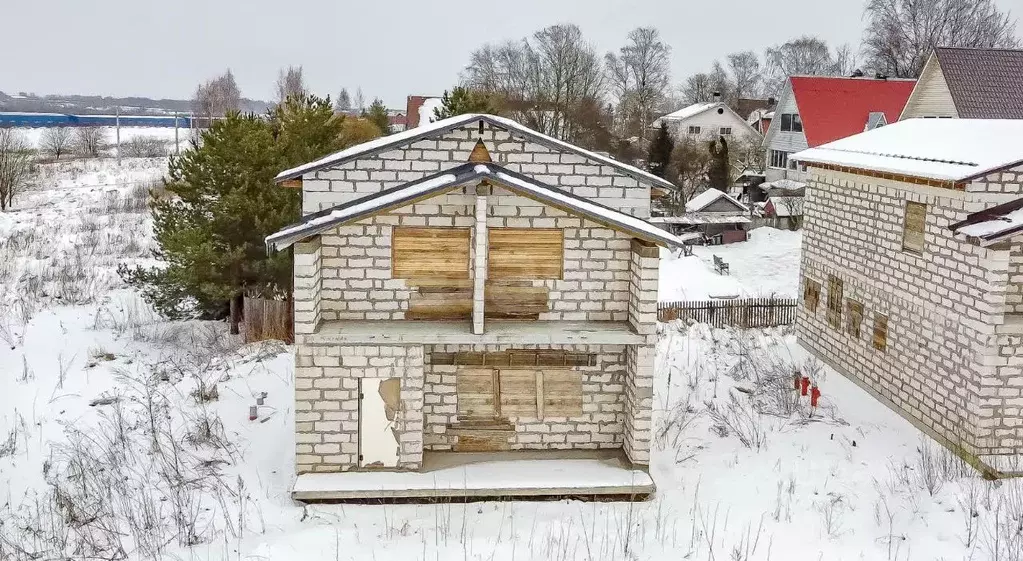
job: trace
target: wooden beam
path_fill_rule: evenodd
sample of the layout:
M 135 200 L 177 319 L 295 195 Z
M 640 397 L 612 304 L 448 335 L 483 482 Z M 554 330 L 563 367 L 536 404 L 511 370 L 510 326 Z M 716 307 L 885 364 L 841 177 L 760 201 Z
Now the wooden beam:
M 656 244 L 637 238 L 633 238 L 631 241 L 631 248 L 633 252 L 638 254 L 643 257 L 651 257 L 655 258 L 659 257 L 659 250 Z
M 296 179 L 290 179 L 281 181 L 279 184 L 282 187 L 287 188 L 302 189 L 302 181 L 301 177 Z

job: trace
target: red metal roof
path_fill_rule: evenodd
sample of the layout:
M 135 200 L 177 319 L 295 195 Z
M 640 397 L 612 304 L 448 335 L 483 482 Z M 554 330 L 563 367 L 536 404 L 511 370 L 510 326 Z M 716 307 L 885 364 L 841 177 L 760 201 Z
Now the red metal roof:
M 884 112 L 889 123 L 894 123 L 898 120 L 915 85 L 915 80 L 853 78 L 833 77 L 805 77 L 795 76 L 790 78 L 793 92 L 809 147 L 814 147 L 864 132 L 870 112 Z

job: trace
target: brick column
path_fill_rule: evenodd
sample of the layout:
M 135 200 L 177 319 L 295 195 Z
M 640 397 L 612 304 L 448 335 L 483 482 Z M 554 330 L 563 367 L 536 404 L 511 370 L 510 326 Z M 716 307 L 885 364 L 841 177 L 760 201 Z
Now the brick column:
M 487 222 L 487 187 L 480 184 L 477 188 L 475 208 L 473 267 L 473 318 L 472 333 L 478 335 L 484 333 L 485 325 L 484 317 L 485 309 L 485 284 L 487 272 L 488 255 Z
M 633 239 L 630 268 L 630 284 L 629 323 L 631 328 L 647 340 L 644 344 L 627 346 L 626 358 L 624 448 L 627 456 L 634 464 L 649 465 L 652 425 L 654 362 L 656 338 L 657 292 L 659 265 L 659 250 L 656 246 Z
M 293 317 L 296 342 L 300 339 L 299 335 L 314 333 L 320 318 L 321 262 L 321 247 L 320 238 L 316 237 L 311 241 L 294 244 L 294 313 Z

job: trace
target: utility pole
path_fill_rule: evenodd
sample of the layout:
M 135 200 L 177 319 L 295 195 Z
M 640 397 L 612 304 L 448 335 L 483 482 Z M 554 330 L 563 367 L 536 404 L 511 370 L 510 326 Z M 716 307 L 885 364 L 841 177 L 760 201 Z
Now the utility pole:
M 115 106 L 115 118 L 116 140 L 116 160 L 119 168 L 121 164 L 120 125 L 119 115 L 120 111 L 119 106 Z

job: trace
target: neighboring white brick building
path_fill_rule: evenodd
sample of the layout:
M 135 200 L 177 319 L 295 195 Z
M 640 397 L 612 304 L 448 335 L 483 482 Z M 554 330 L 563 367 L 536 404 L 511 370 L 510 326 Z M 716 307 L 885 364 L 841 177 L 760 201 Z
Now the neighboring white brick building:
M 1023 215 L 1023 125 L 1023 121 L 916 119 L 902 122 L 801 152 L 794 157 L 808 168 L 801 274 L 802 300 L 797 332 L 804 346 L 942 442 L 994 474 L 1023 473 L 1023 259 Z
M 651 186 L 671 187 L 656 176 L 539 134 L 508 120 L 486 115 L 463 115 L 367 143 L 280 174 L 278 182 L 302 189 L 304 220 L 266 239 L 271 248 L 295 247 L 296 415 L 296 468 L 299 475 L 371 470 L 421 471 L 430 454 L 461 452 L 620 451 L 633 466 L 649 463 L 659 245 L 678 245 L 683 240 L 648 224 Z

